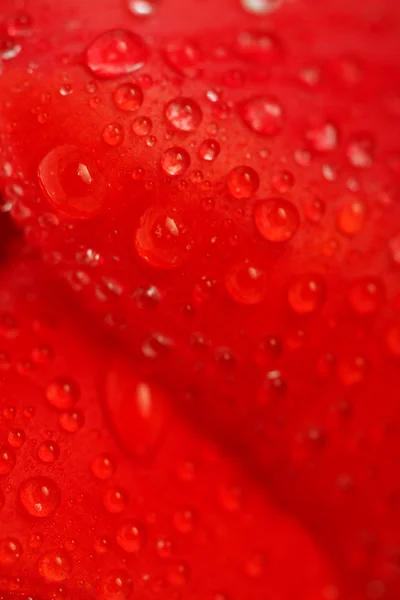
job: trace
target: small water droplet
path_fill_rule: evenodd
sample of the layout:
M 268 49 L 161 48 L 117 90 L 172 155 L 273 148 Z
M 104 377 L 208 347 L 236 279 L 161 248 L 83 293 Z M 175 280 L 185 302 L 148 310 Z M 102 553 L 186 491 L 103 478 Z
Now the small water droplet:
M 164 172 L 168 175 L 172 177 L 176 177 L 181 175 L 187 170 L 190 165 L 190 156 L 188 152 L 184 149 L 179 147 L 171 147 L 165 151 L 161 158 L 161 166 Z
M 354 281 L 349 288 L 348 297 L 349 302 L 354 311 L 361 315 L 369 315 L 377 312 L 384 300 L 384 290 L 381 281 L 375 278 L 368 277 L 367 277 Z
M 159 0 L 128 0 L 127 5 L 129 10 L 134 16 L 139 17 L 149 17 L 153 15 L 156 9 L 157 4 Z
M 102 132 L 102 138 L 106 144 L 113 147 L 121 145 L 124 139 L 124 130 L 122 125 L 118 123 L 111 123 L 104 128 Z
M 142 526 L 135 521 L 129 520 L 121 524 L 118 528 L 116 534 L 116 540 L 121 549 L 128 553 L 138 553 L 142 549 L 145 542 L 145 533 Z
M 8 537 L 0 540 L 0 565 L 3 567 L 7 567 L 14 564 L 20 557 L 22 553 L 22 545 L 17 539 Z
M 214 161 L 218 156 L 220 152 L 220 147 L 219 143 L 215 140 L 211 139 L 205 139 L 201 144 L 199 148 L 199 155 L 202 160 L 210 162 Z
M 52 150 L 43 158 L 38 169 L 38 177 L 41 188 L 49 202 L 61 212 L 65 213 L 69 217 L 84 219 L 91 218 L 97 214 L 101 208 L 106 197 L 107 187 L 104 179 L 94 160 L 73 146 L 61 146 Z
M 266 15 L 275 11 L 279 9 L 283 2 L 283 0 L 240 0 L 241 5 L 246 12 L 256 15 Z
M 9 444 L 12 448 L 17 449 L 21 448 L 24 443 L 26 439 L 26 435 L 25 432 L 21 429 L 13 429 L 9 431 L 7 439 Z
M 126 507 L 128 503 L 128 496 L 125 490 L 121 488 L 116 488 L 112 487 L 106 491 L 103 497 L 103 503 L 107 511 L 113 514 L 118 514 L 122 512 Z
M 72 570 L 72 563 L 68 554 L 61 550 L 51 550 L 40 557 L 38 561 L 38 572 L 47 582 L 60 582 L 65 580 L 69 577 Z
M 260 182 L 259 177 L 256 171 L 250 167 L 246 166 L 240 166 L 231 170 L 227 177 L 227 186 L 231 195 L 238 199 L 246 199 L 252 196 L 257 191 Z
M 133 586 L 132 585 L 132 579 L 126 571 L 120 570 L 113 570 L 101 579 L 99 583 L 98 590 L 100 600 L 127 600 L 131 595 Z
M 124 83 L 117 87 L 114 93 L 114 102 L 118 108 L 124 111 L 130 112 L 135 111 L 139 109 L 143 102 L 143 93 L 141 89 L 138 85 L 131 83 Z
M 0 447 L 0 476 L 8 475 L 14 469 L 16 462 L 16 458 L 15 453 L 12 449 L 4 447 Z
M 202 112 L 197 102 L 190 98 L 183 97 L 179 97 L 170 101 L 166 106 L 164 112 L 165 117 L 169 124 L 176 129 L 183 132 L 192 132 L 196 130 L 200 124 L 202 119 Z
M 299 215 L 297 209 L 291 202 L 281 198 L 271 198 L 273 199 L 263 200 L 255 204 L 253 212 L 253 216 L 256 227 L 262 236 L 267 240 L 273 242 L 285 242 L 291 239 L 297 231 L 299 226 Z
M 173 520 L 174 525 L 177 530 L 181 533 L 186 534 L 192 532 L 194 527 L 196 518 L 194 513 L 191 509 L 186 509 L 175 513 Z
M 137 288 L 133 294 L 137 307 L 141 309 L 153 309 L 157 307 L 159 303 L 161 298 L 159 290 L 155 286 L 151 285 L 145 288 Z
M 366 205 L 360 200 L 356 198 L 348 198 L 345 202 L 338 210 L 336 214 L 336 225 L 338 230 L 345 235 L 351 237 L 359 233 L 364 226 L 367 212 Z
M 51 440 L 44 440 L 39 446 L 37 451 L 37 455 L 40 461 L 47 464 L 51 464 L 52 463 L 59 458 L 60 452 L 59 447 L 57 443 Z
M 282 53 L 280 45 L 278 41 L 274 36 L 267 32 L 262 30 L 248 30 L 239 33 L 234 49 L 236 54 L 241 58 L 247 60 L 252 64 L 256 62 L 267 64 L 275 63 L 280 58 Z
M 365 378 L 367 369 L 367 365 L 366 361 L 364 357 L 359 355 L 344 357 L 339 360 L 338 367 L 338 374 L 340 379 L 344 385 L 349 386 L 354 385 L 361 382 Z
M 64 412 L 60 415 L 59 420 L 60 425 L 63 430 L 69 433 L 75 433 L 84 426 L 84 422 L 85 422 L 83 414 L 79 411 L 72 409 Z
M 339 137 L 337 128 L 332 122 L 325 122 L 308 130 L 306 133 L 306 138 L 310 145 L 312 150 L 320 153 L 329 152 L 335 150 L 338 144 L 338 139 Z
M 100 454 L 93 459 L 91 463 L 91 470 L 94 476 L 98 479 L 102 480 L 106 480 L 110 478 L 115 472 L 115 465 L 112 457 L 107 454 Z
M 250 261 L 246 260 L 232 266 L 227 272 L 225 276 L 225 283 L 227 291 L 233 299 L 242 304 L 251 305 L 261 302 L 265 296 L 267 289 L 267 276 L 265 272 L 252 264 Z
M 372 137 L 368 134 L 357 134 L 350 139 L 347 149 L 347 154 L 350 164 L 357 168 L 363 169 L 371 167 L 374 159 L 375 145 Z
M 325 203 L 319 198 L 313 195 L 312 196 L 306 197 L 304 201 L 304 213 L 306 218 L 312 223 L 316 224 L 320 222 L 323 217 L 325 213 Z
M 164 51 L 164 56 L 165 60 L 170 67 L 181 76 L 192 78 L 198 78 L 201 74 L 201 65 L 203 58 L 202 52 L 198 46 L 194 41 L 186 39 L 173 41 L 168 43 Z
M 131 73 L 142 67 L 146 60 L 147 56 L 147 49 L 143 39 L 139 36 L 129 31 L 120 29 L 115 29 L 103 33 L 96 38 L 86 50 L 86 63 L 89 69 L 97 76 L 107 78 L 112 78 Z
M 325 300 L 325 294 L 326 296 L 324 280 L 319 275 L 310 275 L 306 274 L 299 276 L 293 280 L 288 289 L 288 299 L 290 307 L 298 314 L 303 315 L 313 314 L 321 308 Z
M 179 562 L 181 563 L 175 563 L 170 565 L 167 572 L 167 578 L 169 583 L 174 586 L 179 587 L 185 585 L 188 581 L 190 577 L 190 573 L 188 564 Z
M 46 398 L 53 407 L 59 410 L 65 410 L 71 408 L 78 400 L 80 396 L 80 391 L 77 383 L 72 379 L 68 377 L 58 377 L 47 386 L 46 393 Z
M 284 119 L 283 110 L 279 102 L 273 98 L 259 96 L 251 99 L 242 104 L 240 108 L 240 114 L 244 122 L 250 130 L 264 136 L 275 136 L 282 130 Z
M 34 517 L 43 518 L 50 516 L 56 511 L 61 501 L 61 493 L 59 488 L 55 481 L 47 477 L 39 477 L 41 476 L 28 479 L 21 483 L 19 490 L 19 496 L 21 504 L 28 514 Z
M 132 130 L 135 135 L 141 136 L 145 136 L 149 134 L 152 128 L 152 122 L 150 118 L 146 117 L 137 117 L 133 122 L 132 126 Z

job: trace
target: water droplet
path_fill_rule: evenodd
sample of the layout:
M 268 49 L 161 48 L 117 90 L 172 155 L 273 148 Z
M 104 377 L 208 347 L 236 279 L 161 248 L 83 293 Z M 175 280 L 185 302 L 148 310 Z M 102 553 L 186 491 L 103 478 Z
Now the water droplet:
M 138 85 L 131 83 L 124 83 L 117 87 L 114 93 L 114 101 L 117 107 L 124 111 L 130 112 L 135 111 L 139 109 L 143 102 L 143 93 L 141 89 Z
M 347 386 L 354 385 L 361 382 L 365 377 L 367 369 L 367 365 L 366 361 L 363 356 L 358 355 L 354 355 L 356 356 L 345 357 L 339 360 L 338 367 L 338 373 L 339 377 L 343 384 Z
M 44 518 L 53 514 L 58 507 L 61 501 L 61 493 L 59 488 L 55 481 L 47 477 L 39 477 L 41 476 L 28 479 L 21 483 L 19 490 L 19 497 L 22 505 L 29 515 L 40 518 Z
M 41 162 L 38 169 L 38 177 L 41 188 L 50 203 L 69 217 L 84 219 L 91 218 L 97 214 L 103 205 L 106 195 L 107 187 L 103 177 L 94 160 L 73 146 L 61 146 L 50 151 Z
M 4 475 L 8 475 L 14 469 L 16 462 L 16 457 L 14 452 L 12 449 L 4 447 L 0 447 L 0 476 Z
M 11 447 L 17 449 L 21 448 L 26 439 L 26 435 L 24 431 L 20 429 L 13 429 L 9 431 L 8 436 L 8 442 Z
M 40 445 L 37 451 L 37 455 L 40 461 L 44 463 L 50 464 L 59 458 L 60 452 L 59 447 L 57 443 L 51 440 L 44 440 Z
M 184 39 L 173 41 L 168 43 L 164 51 L 164 58 L 168 65 L 176 72 L 180 75 L 190 78 L 198 78 L 201 74 L 201 70 L 200 66 L 203 59 L 202 53 L 195 41 Z
M 400 357 L 400 325 L 392 325 L 388 330 L 386 334 L 386 340 L 387 346 L 390 352 L 396 357 Z
M 31 33 L 32 27 L 32 18 L 27 13 L 23 12 L 19 12 L 9 20 L 7 27 L 7 33 L 12 37 L 23 37 L 27 36 Z
M 259 177 L 256 171 L 250 167 L 246 166 L 240 166 L 231 170 L 227 177 L 227 186 L 231 195 L 238 199 L 246 199 L 252 196 L 257 191 L 260 182 Z
M 184 585 L 188 582 L 190 575 L 189 566 L 185 563 L 174 563 L 169 566 L 167 573 L 167 577 L 168 581 L 171 585 L 179 587 Z
M 382 283 L 378 279 L 370 277 L 366 277 L 355 281 L 351 284 L 348 294 L 348 299 L 351 306 L 356 313 L 363 315 L 368 315 L 377 312 L 384 300 L 384 291 Z
M 69 433 L 75 433 L 84 426 L 84 418 L 83 414 L 79 411 L 72 409 L 62 413 L 59 418 L 60 425 L 63 430 Z
M 70 576 L 72 569 L 72 565 L 70 557 L 66 553 L 61 550 L 52 550 L 42 555 L 38 561 L 38 572 L 47 582 L 60 582 L 65 580 Z
M 173 520 L 174 525 L 177 530 L 182 533 L 186 534 L 192 532 L 195 522 L 195 516 L 192 510 L 186 509 L 175 513 Z
M 233 299 L 242 304 L 251 305 L 261 302 L 265 296 L 267 289 L 267 276 L 264 271 L 254 266 L 250 261 L 246 260 L 232 266 L 227 272 L 225 276 L 225 285 L 228 292 Z
M 245 102 L 240 108 L 240 113 L 243 120 L 250 130 L 264 136 L 275 136 L 280 132 L 283 126 L 284 117 L 282 108 L 278 101 L 272 98 L 259 96 L 261 97 L 255 97 Z
M 68 377 L 58 377 L 47 386 L 46 393 L 46 397 L 49 403 L 55 408 L 59 410 L 66 410 L 72 407 L 78 400 L 80 396 L 80 391 L 77 383 L 72 379 Z
M 325 294 L 326 296 L 324 280 L 319 275 L 310 275 L 307 274 L 299 276 L 293 280 L 288 289 L 288 299 L 290 307 L 298 314 L 302 315 L 306 315 L 314 313 L 321 308 L 325 300 Z
M 281 57 L 281 48 L 276 38 L 267 32 L 260 30 L 247 30 L 239 33 L 235 46 L 235 53 L 241 58 L 247 60 L 252 64 L 259 62 L 265 64 L 270 64 L 275 62 Z
M 111 426 L 124 448 L 133 456 L 144 456 L 150 454 L 156 447 L 166 427 L 167 415 L 166 399 L 163 392 L 155 385 L 134 376 L 131 365 L 121 360 L 107 372 L 105 383 L 105 406 L 108 413 Z
M 192 132 L 196 130 L 200 124 L 202 119 L 202 112 L 197 102 L 192 99 L 184 97 L 178 97 L 169 102 L 166 106 L 164 112 L 165 117 L 169 124 L 176 129 L 183 132 Z
M 186 150 L 182 148 L 178 147 L 171 147 L 165 151 L 161 158 L 161 166 L 164 172 L 168 175 L 172 177 L 176 177 L 181 175 L 187 170 L 190 165 L 190 156 Z
M 136 521 L 128 520 L 120 525 L 116 534 L 116 540 L 119 546 L 127 553 L 138 553 L 142 548 L 145 542 L 145 533 L 143 529 Z
M 106 144 L 113 147 L 121 145 L 124 139 L 124 130 L 122 125 L 118 123 L 111 123 L 104 128 L 102 132 L 102 138 Z
M 161 297 L 159 290 L 155 286 L 151 285 L 145 288 L 137 288 L 133 294 L 137 307 L 141 309 L 153 309 L 157 307 L 160 301 Z
M 22 548 L 21 544 L 17 539 L 8 537 L 0 540 L 0 565 L 3 567 L 7 567 L 14 564 L 20 557 L 22 553 Z
M 313 151 L 321 153 L 332 151 L 336 149 L 338 142 L 338 131 L 336 126 L 330 122 L 326 122 L 310 129 L 306 133 L 306 137 Z
M 356 198 L 349 198 L 338 210 L 336 214 L 336 225 L 339 231 L 343 234 L 350 237 L 355 235 L 361 231 L 364 226 L 367 212 L 366 205 L 360 200 Z
M 7 37 L 0 37 L 0 59 L 5 60 L 10 60 L 16 57 L 20 52 L 22 47 L 17 41 L 11 38 Z
M 215 140 L 211 139 L 205 139 L 201 144 L 199 148 L 199 155 L 201 159 L 210 162 L 214 161 L 218 156 L 220 152 L 220 147 L 219 143 Z
M 39 366 L 47 365 L 51 361 L 53 357 L 53 353 L 52 349 L 48 346 L 43 344 L 35 347 L 32 351 L 31 356 L 34 363 Z
M 319 198 L 312 195 L 312 196 L 306 198 L 304 202 L 304 213 L 307 219 L 312 223 L 319 223 L 323 217 L 325 213 L 325 203 Z
M 132 130 L 134 134 L 140 136 L 144 136 L 149 134 L 152 128 L 152 122 L 150 118 L 146 117 L 137 117 L 133 122 L 132 126 Z
M 350 139 L 347 149 L 347 156 L 352 166 L 362 169 L 371 167 L 374 159 L 375 144 L 371 136 L 367 134 L 359 134 Z
M 103 503 L 107 511 L 113 514 L 118 514 L 122 512 L 126 507 L 128 503 L 128 496 L 125 490 L 121 488 L 113 487 L 106 491 L 103 497 Z
M 269 335 L 262 338 L 258 343 L 254 354 L 254 358 L 257 364 L 261 366 L 265 366 L 269 364 L 277 357 L 282 353 L 282 342 L 277 336 Z
M 283 4 L 283 0 L 240 0 L 242 7 L 249 13 L 256 15 L 265 15 L 275 11 Z
M 131 73 L 142 67 L 147 57 L 147 47 L 141 37 L 129 31 L 120 29 L 106 31 L 96 38 L 86 50 L 86 63 L 89 69 L 97 76 L 107 78 L 112 78 Z
M 127 572 L 122 570 L 113 570 L 100 580 L 98 590 L 100 600 L 127 600 L 130 596 L 132 592 L 132 580 Z
M 134 16 L 139 17 L 148 17 L 154 14 L 158 0 L 128 0 L 127 5 L 129 10 Z
M 256 227 L 262 236 L 267 240 L 273 242 L 285 242 L 291 239 L 295 234 L 299 226 L 299 215 L 295 206 L 290 202 L 282 198 L 274 198 L 267 200 L 263 200 L 255 204 L 253 212 L 253 216 Z
M 115 465 L 112 457 L 106 454 L 100 454 L 93 459 L 91 463 L 91 468 L 93 475 L 97 478 L 101 480 L 106 480 L 110 478 L 115 472 Z

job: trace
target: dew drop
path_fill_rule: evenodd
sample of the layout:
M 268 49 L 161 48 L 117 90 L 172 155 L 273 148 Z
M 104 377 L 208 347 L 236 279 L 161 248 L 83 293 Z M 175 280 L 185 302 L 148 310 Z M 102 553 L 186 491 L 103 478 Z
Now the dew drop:
M 359 355 L 354 355 L 356 356 L 345 357 L 339 360 L 338 367 L 338 374 L 340 379 L 345 386 L 350 386 L 362 382 L 366 375 L 367 368 L 367 364 L 365 358 Z
M 47 477 L 41 477 L 39 476 L 28 479 L 21 483 L 19 490 L 19 497 L 22 505 L 28 514 L 34 517 L 43 518 L 47 517 L 53 514 L 59 506 L 61 499 L 61 493 L 59 488 L 55 481 Z
M 58 377 L 47 386 L 46 393 L 46 398 L 51 405 L 58 410 L 66 410 L 71 408 L 78 400 L 80 396 L 80 392 L 78 384 L 72 379 L 68 377 Z
M 192 99 L 184 97 L 178 97 L 169 102 L 166 106 L 164 112 L 165 117 L 169 124 L 176 129 L 183 132 L 192 132 L 196 130 L 200 124 L 202 119 L 202 112 L 197 102 Z
M 135 301 L 138 308 L 143 309 L 149 310 L 153 309 L 157 307 L 160 301 L 161 297 L 159 290 L 155 286 L 151 285 L 144 288 L 137 288 L 133 295 Z
M 214 161 L 218 156 L 220 152 L 220 147 L 219 143 L 215 140 L 211 139 L 205 139 L 201 144 L 199 148 L 199 155 L 201 159 L 205 161 L 210 162 Z
M 38 177 L 41 188 L 49 202 L 61 212 L 72 218 L 89 219 L 96 215 L 102 207 L 106 196 L 107 188 L 106 183 L 94 160 L 73 146 L 61 146 L 52 150 L 43 158 L 38 169 Z
M 52 550 L 42 555 L 38 561 L 38 573 L 48 582 L 58 582 L 65 581 L 70 576 L 72 569 L 72 565 L 70 557 L 66 553 L 61 550 Z
M 15 453 L 12 449 L 4 447 L 0 447 L 0 476 L 2 476 L 10 474 L 14 468 L 16 463 L 16 458 Z
M 164 57 L 167 64 L 177 73 L 182 76 L 190 78 L 198 78 L 201 74 L 201 70 L 200 65 L 203 59 L 202 51 L 194 41 L 186 39 L 169 42 L 164 51 Z
M 137 117 L 133 122 L 132 126 L 132 130 L 134 134 L 140 136 L 140 137 L 145 136 L 149 134 L 152 128 L 152 122 L 150 118 L 146 117 Z
M 251 14 L 258 15 L 266 15 L 275 11 L 280 8 L 284 0 L 240 0 L 242 6 L 245 11 Z
M 272 98 L 259 96 L 251 99 L 242 104 L 240 108 L 240 114 L 244 122 L 250 130 L 264 136 L 275 136 L 280 132 L 283 126 L 284 117 L 282 108 L 278 101 Z
M 263 200 L 257 203 L 254 208 L 253 215 L 254 221 L 257 228 L 262 237 L 271 242 L 285 242 L 291 239 L 297 231 L 299 226 L 299 215 L 297 209 L 291 202 L 281 198 L 274 198 L 267 200 Z
M 64 412 L 60 415 L 59 420 L 60 425 L 63 430 L 69 433 L 75 433 L 84 426 L 84 418 L 83 414 L 79 411 L 71 409 Z
M 138 553 L 142 549 L 145 542 L 145 534 L 143 529 L 136 521 L 128 520 L 120 525 L 116 534 L 116 540 L 121 549 L 128 553 Z
M 195 522 L 195 516 L 192 510 L 186 509 L 175 513 L 173 520 L 174 525 L 177 530 L 181 533 L 186 534 L 192 532 Z
M 22 553 L 22 545 L 17 539 L 8 537 L 0 540 L 0 566 L 7 567 L 14 564 L 20 557 Z
M 124 133 L 123 126 L 118 123 L 111 123 L 104 128 L 102 132 L 102 138 L 108 146 L 115 147 L 121 145 L 124 139 Z
M 254 266 L 250 261 L 246 260 L 232 266 L 227 272 L 225 276 L 225 286 L 230 296 L 236 301 L 242 304 L 249 305 L 257 304 L 262 301 L 266 294 L 267 288 L 267 276 L 264 271 Z
M 139 36 L 129 31 L 120 29 L 114 29 L 106 32 L 97 37 L 86 50 L 86 63 L 88 67 L 95 75 L 105 78 L 113 78 L 133 72 L 142 67 L 146 60 L 147 56 L 147 49 L 143 39 Z
M 8 436 L 8 442 L 11 447 L 15 449 L 19 449 L 24 443 L 26 439 L 26 435 L 24 431 L 21 429 L 13 429 L 9 431 Z
M 312 150 L 319 153 L 329 152 L 336 149 L 338 142 L 338 131 L 336 126 L 330 122 L 326 122 L 317 127 L 310 129 L 306 132 L 306 138 L 310 145 Z
M 239 33 L 235 46 L 235 53 L 241 58 L 247 60 L 251 63 L 257 62 L 265 64 L 275 63 L 281 56 L 281 49 L 279 44 L 275 37 L 265 31 L 259 30 L 251 30 Z
M 59 458 L 60 454 L 60 450 L 58 445 L 56 442 L 49 440 L 44 440 L 39 446 L 37 452 L 38 459 L 42 462 L 48 464 L 52 463 Z
M 252 196 L 257 191 L 260 182 L 259 177 L 256 171 L 250 167 L 246 166 L 240 166 L 231 170 L 227 177 L 227 187 L 232 196 L 238 199 L 246 199 Z
M 361 315 L 369 315 L 377 312 L 384 300 L 384 290 L 382 284 L 378 279 L 370 277 L 366 277 L 355 281 L 351 284 L 348 294 L 348 299 L 351 306 L 355 312 Z
M 288 289 L 288 299 L 290 307 L 298 314 L 303 315 L 313 314 L 321 308 L 325 300 L 325 285 L 323 279 L 317 275 L 310 275 L 307 274 L 299 276 L 293 280 Z
M 117 487 L 113 487 L 106 491 L 103 497 L 103 503 L 107 511 L 113 514 L 118 514 L 122 512 L 126 507 L 128 503 L 128 496 L 125 490 Z
M 374 142 L 370 135 L 366 134 L 359 134 L 350 139 L 347 149 L 347 153 L 348 159 L 352 166 L 362 169 L 368 168 L 372 166 L 374 158 Z
M 118 108 L 124 111 L 131 112 L 135 111 L 139 109 L 143 102 L 143 93 L 141 89 L 138 85 L 131 83 L 124 83 L 117 87 L 114 93 L 114 102 Z
M 158 0 L 128 0 L 127 5 L 129 10 L 134 16 L 139 17 L 148 17 L 154 14 Z
M 133 586 L 132 584 L 132 580 L 127 572 L 122 570 L 113 570 L 100 580 L 98 590 L 100 600 L 127 600 L 131 595 Z
M 319 223 L 322 219 L 325 213 L 325 204 L 320 198 L 313 196 L 309 196 L 311 197 L 306 198 L 304 202 L 304 212 L 305 216 L 310 222 L 315 224 Z
M 167 573 L 167 578 L 169 583 L 174 586 L 179 587 L 183 586 L 189 581 L 190 573 L 188 565 L 185 563 L 174 563 L 169 566 Z
M 98 479 L 102 480 L 106 480 L 110 478 L 115 472 L 115 465 L 112 457 L 107 454 L 100 454 L 93 459 L 91 463 L 91 470 L 94 476 Z
M 161 158 L 161 166 L 164 172 L 168 175 L 172 177 L 176 177 L 181 175 L 187 170 L 190 165 L 190 156 L 188 152 L 184 149 L 179 147 L 171 147 L 165 151 Z
M 366 218 L 367 209 L 364 203 L 358 199 L 354 198 L 350 198 L 339 208 L 336 214 L 336 225 L 338 230 L 345 235 L 351 237 L 359 233 L 363 229 Z
M 121 360 L 114 365 L 107 373 L 105 381 L 105 407 L 108 413 L 111 426 L 117 438 L 129 454 L 136 456 L 145 456 L 150 454 L 155 448 L 165 430 L 167 419 L 166 399 L 162 391 L 154 384 L 144 381 L 134 375 L 131 365 Z

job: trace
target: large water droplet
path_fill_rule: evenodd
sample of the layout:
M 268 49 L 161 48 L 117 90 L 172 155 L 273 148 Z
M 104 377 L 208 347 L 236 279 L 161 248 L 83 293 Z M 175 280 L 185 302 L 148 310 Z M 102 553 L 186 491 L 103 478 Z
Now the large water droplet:
M 242 104 L 240 108 L 240 114 L 244 122 L 250 130 L 261 135 L 268 136 L 275 136 L 281 131 L 284 120 L 283 111 L 281 106 L 278 101 L 272 98 L 259 96 L 251 99 Z
M 187 170 L 190 165 L 190 156 L 188 152 L 184 149 L 179 147 L 171 147 L 165 151 L 161 158 L 161 166 L 164 172 L 168 175 L 172 177 L 176 177 L 181 175 Z
M 60 504 L 61 498 L 61 493 L 59 488 L 55 481 L 47 477 L 41 477 L 39 476 L 28 479 L 21 483 L 19 490 L 19 497 L 22 505 L 29 515 L 40 518 L 44 518 L 53 514 Z
M 166 399 L 162 391 L 154 384 L 137 377 L 131 365 L 121 359 L 110 368 L 106 375 L 104 393 L 105 408 L 109 416 L 110 424 L 117 438 L 125 449 L 132 455 L 137 456 L 147 455 L 155 449 L 166 427 L 167 415 Z
M 141 218 L 140 223 L 135 235 L 135 246 L 138 253 L 142 258 L 155 267 L 166 269 L 177 268 L 187 262 L 190 258 L 194 243 L 193 233 L 190 225 L 186 222 L 184 218 L 178 211 L 164 207 L 151 207 L 145 212 Z
M 196 130 L 200 124 L 202 119 L 202 112 L 197 102 L 190 98 L 179 97 L 172 100 L 165 106 L 164 115 L 169 124 L 176 129 L 183 132 L 192 132 Z
M 78 401 L 80 394 L 79 388 L 75 380 L 68 377 L 58 377 L 47 386 L 46 393 L 46 398 L 53 407 L 59 410 L 66 410 L 70 408 Z
M 142 67 L 147 57 L 147 47 L 141 37 L 129 31 L 120 29 L 106 31 L 96 38 L 86 50 L 86 63 L 89 69 L 97 76 L 107 78 L 112 78 L 133 72 Z
M 267 276 L 265 272 L 252 264 L 250 261 L 243 261 L 232 266 L 225 274 L 225 285 L 228 292 L 233 299 L 242 304 L 250 305 L 260 303 L 265 296 L 267 289 Z
M 69 217 L 84 219 L 91 218 L 97 214 L 102 207 L 106 196 L 107 188 L 106 183 L 94 159 L 72 146 L 61 146 L 50 151 L 41 162 L 38 169 L 38 177 L 40 185 L 45 195 L 51 204 Z
M 296 277 L 291 283 L 288 290 L 288 300 L 291 307 L 297 314 L 304 315 L 308 315 L 314 313 L 321 308 L 325 300 L 325 286 L 324 281 L 319 275 L 310 275 L 306 274 Z
M 240 166 L 231 170 L 227 177 L 227 186 L 231 195 L 238 199 L 246 199 L 252 196 L 257 191 L 260 182 L 259 177 L 256 171 L 250 167 L 246 166 Z
M 69 577 L 72 570 L 72 565 L 70 557 L 63 550 L 52 550 L 41 556 L 38 561 L 38 573 L 48 582 L 60 582 L 65 580 Z
M 263 200 L 257 203 L 254 208 L 253 215 L 254 221 L 257 228 L 261 235 L 267 240 L 273 242 L 284 242 L 290 240 L 295 234 L 299 226 L 299 215 L 295 206 L 290 202 L 282 198 L 275 198 L 267 200 Z

